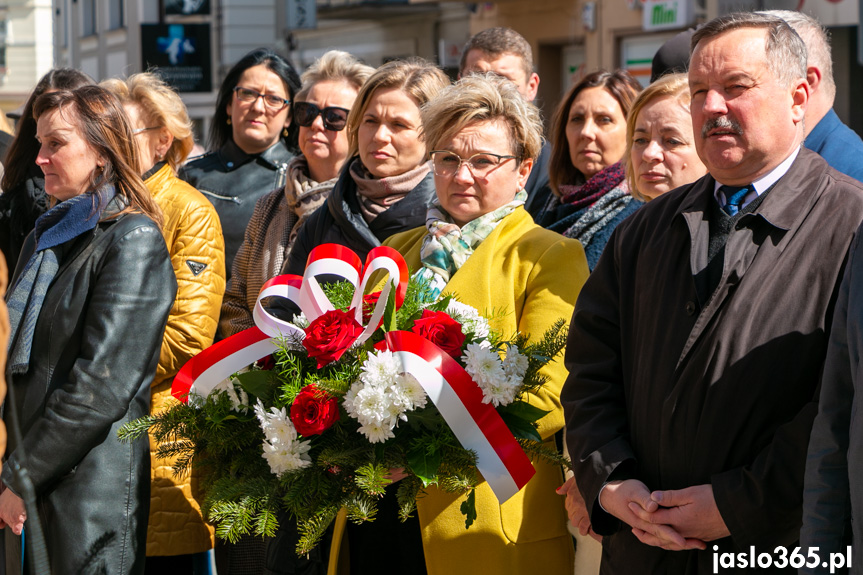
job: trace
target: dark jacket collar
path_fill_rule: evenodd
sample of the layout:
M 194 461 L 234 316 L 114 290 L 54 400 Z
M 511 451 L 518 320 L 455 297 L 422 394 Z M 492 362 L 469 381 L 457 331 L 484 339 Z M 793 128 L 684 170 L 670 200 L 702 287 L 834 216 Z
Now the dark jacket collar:
M 356 184 L 349 171 L 353 158 L 345 162 L 338 180 L 327 201 L 327 208 L 338 226 L 346 235 L 353 235 L 371 245 L 379 245 L 381 241 L 392 234 L 419 226 L 424 223 L 429 201 L 434 194 L 434 180 L 432 171 L 403 199 L 378 216 L 370 226 L 362 216 L 356 190 Z M 383 238 L 378 238 L 374 230 L 396 230 L 387 232 Z
M 219 157 L 225 171 L 231 171 L 243 165 L 248 162 L 256 159 L 261 163 L 275 170 L 290 161 L 293 156 L 280 138 L 273 146 L 259 154 L 248 154 L 238 147 L 231 138 L 219 149 Z
M 785 230 L 791 229 L 799 217 L 808 212 L 809 206 L 814 202 L 820 181 L 828 170 L 828 165 L 821 157 L 803 147 L 786 173 L 773 186 L 781 188 L 768 196 L 749 217 L 760 217 L 773 226 Z M 677 214 L 696 213 L 706 214 L 709 207 L 708 202 L 715 202 L 714 192 L 715 179 L 708 173 L 693 185 L 679 206 Z

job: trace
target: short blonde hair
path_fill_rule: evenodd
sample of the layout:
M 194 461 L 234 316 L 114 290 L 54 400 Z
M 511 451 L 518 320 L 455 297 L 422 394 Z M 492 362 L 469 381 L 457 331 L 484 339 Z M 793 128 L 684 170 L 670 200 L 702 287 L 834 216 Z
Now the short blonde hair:
M 194 145 L 192 126 L 185 105 L 179 95 L 158 76 L 152 72 L 133 74 L 124 80 L 115 78 L 103 81 L 100 85 L 113 92 L 123 105 L 134 104 L 139 106 L 147 119 L 167 129 L 173 137 L 173 141 L 165 156 L 166 160 L 176 172 L 188 156 Z
M 358 154 L 358 133 L 361 121 L 375 92 L 380 89 L 400 89 L 414 99 L 420 107 L 435 97 L 451 81 L 441 69 L 427 61 L 420 58 L 413 58 L 406 60 L 399 60 L 388 62 L 376 70 L 367 80 L 359 92 L 347 120 L 349 148 L 349 158 Z
M 508 128 L 511 152 L 519 163 L 529 158 L 536 159 L 542 147 L 542 121 L 538 108 L 523 98 L 512 82 L 493 73 L 467 75 L 443 90 L 421 109 L 424 136 L 429 149 L 434 150 L 469 125 L 478 122 L 502 121 Z
M 310 91 L 315 84 L 326 81 L 344 81 L 358 91 L 375 70 L 370 66 L 362 63 L 355 57 L 346 51 L 332 50 L 325 53 L 310 66 L 301 76 L 302 87 L 295 96 L 295 101 L 305 101 Z
M 637 119 L 640 112 L 646 105 L 656 100 L 667 97 L 676 99 L 689 106 L 691 99 L 687 73 L 676 73 L 663 76 L 651 84 L 640 93 L 633 102 L 627 118 L 626 133 L 626 150 L 624 154 L 626 169 L 626 177 L 629 183 L 631 196 L 645 202 L 650 200 L 638 192 L 636 184 L 636 175 L 630 159 Z

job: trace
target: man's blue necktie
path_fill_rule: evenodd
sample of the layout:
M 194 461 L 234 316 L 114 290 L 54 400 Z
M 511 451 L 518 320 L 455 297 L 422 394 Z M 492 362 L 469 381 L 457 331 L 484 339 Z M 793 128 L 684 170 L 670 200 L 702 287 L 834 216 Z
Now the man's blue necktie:
M 719 189 L 724 195 L 726 199 L 726 204 L 722 209 L 730 216 L 735 216 L 740 210 L 745 198 L 752 190 L 751 186 L 727 186 L 723 185 Z

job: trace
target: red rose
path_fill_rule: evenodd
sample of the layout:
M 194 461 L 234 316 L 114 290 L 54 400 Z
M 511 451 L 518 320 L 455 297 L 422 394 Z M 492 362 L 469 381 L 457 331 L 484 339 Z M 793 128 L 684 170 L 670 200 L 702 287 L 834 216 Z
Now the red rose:
M 299 434 L 306 437 L 320 434 L 333 425 L 340 418 L 337 400 L 319 389 L 314 384 L 304 387 L 296 397 L 290 409 L 290 418 Z
M 375 307 L 381 295 L 381 291 L 377 291 L 363 297 L 363 323 L 367 324 L 371 318 Z
M 257 363 L 260 369 L 270 371 L 274 369 L 276 365 L 276 359 L 274 354 L 270 354 L 258 360 Z
M 317 359 L 319 369 L 331 362 L 339 359 L 363 331 L 363 327 L 354 320 L 352 311 L 346 312 L 336 309 L 325 313 L 316 319 L 304 330 L 306 335 L 303 344 L 308 352 L 309 356 Z
M 462 354 L 462 347 L 466 338 L 462 331 L 462 325 L 444 312 L 423 310 L 421 318 L 414 321 L 412 331 L 430 341 L 457 360 Z

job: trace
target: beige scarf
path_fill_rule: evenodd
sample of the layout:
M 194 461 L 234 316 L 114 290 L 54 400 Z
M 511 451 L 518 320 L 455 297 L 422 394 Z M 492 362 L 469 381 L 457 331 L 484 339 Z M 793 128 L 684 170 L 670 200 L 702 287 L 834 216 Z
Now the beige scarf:
M 410 170 L 400 175 L 376 179 L 363 165 L 359 157 L 355 157 L 350 167 L 350 174 L 357 186 L 357 194 L 362 214 L 367 223 L 371 223 L 375 218 L 395 204 L 400 201 L 422 181 L 430 171 L 430 162 L 425 162 Z
M 300 155 L 293 158 L 288 164 L 286 185 L 284 191 L 287 209 L 279 209 L 267 228 L 264 246 L 278 246 L 278 249 L 268 250 L 263 254 L 262 266 L 268 278 L 278 275 L 285 259 L 288 255 L 302 225 L 311 214 L 324 204 L 338 178 L 319 183 L 309 178 L 307 160 Z

